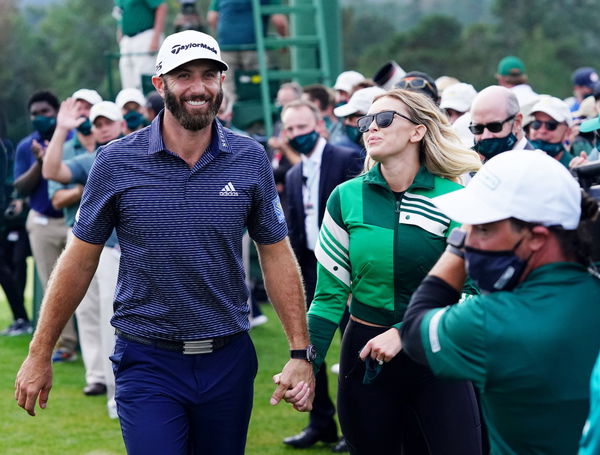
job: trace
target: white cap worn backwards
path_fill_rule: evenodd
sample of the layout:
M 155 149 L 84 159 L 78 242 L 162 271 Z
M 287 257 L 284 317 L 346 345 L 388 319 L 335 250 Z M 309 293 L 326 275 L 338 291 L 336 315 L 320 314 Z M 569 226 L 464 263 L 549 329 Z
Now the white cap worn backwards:
M 558 161 L 539 150 L 512 150 L 500 154 L 487 161 L 465 188 L 434 198 L 433 202 L 445 215 L 461 223 L 470 224 L 483 224 L 503 220 L 513 217 L 526 222 L 537 223 L 546 226 L 560 226 L 565 229 L 572 230 L 578 227 L 581 214 L 581 191 L 578 184 L 566 168 Z

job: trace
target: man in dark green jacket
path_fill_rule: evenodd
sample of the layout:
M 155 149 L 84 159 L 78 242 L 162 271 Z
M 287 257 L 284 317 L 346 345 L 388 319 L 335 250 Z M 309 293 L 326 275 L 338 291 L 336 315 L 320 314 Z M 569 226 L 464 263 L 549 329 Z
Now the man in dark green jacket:
M 432 199 L 438 208 L 449 217 L 463 223 L 464 230 L 453 231 L 448 240 L 449 247 L 413 295 L 401 328 L 403 348 L 413 359 L 429 366 L 436 375 L 471 380 L 479 388 L 493 454 L 575 454 L 588 411 L 590 375 L 600 346 L 600 308 L 598 301 L 600 282 L 597 271 L 592 269 L 578 230 L 598 211 L 598 203 L 582 195 L 577 183 L 559 162 L 540 151 L 515 150 L 503 153 L 487 162 L 465 189 Z M 484 294 L 455 305 L 466 276 L 465 269 Z

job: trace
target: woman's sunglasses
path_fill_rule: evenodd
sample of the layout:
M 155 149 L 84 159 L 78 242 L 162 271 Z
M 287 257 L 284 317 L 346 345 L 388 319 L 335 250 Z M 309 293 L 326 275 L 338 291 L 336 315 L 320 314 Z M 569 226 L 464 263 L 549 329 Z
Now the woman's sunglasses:
M 484 130 L 487 129 L 492 133 L 498 133 L 502 130 L 505 123 L 515 118 L 515 114 L 500 122 L 493 122 L 485 124 L 470 124 L 469 129 L 473 135 L 479 135 L 483 134 Z
M 559 122 L 553 121 L 544 121 L 534 120 L 530 125 L 531 129 L 538 130 L 544 125 L 547 131 L 552 131 L 556 130 L 559 124 Z
M 415 121 L 404 115 L 395 111 L 383 111 L 376 114 L 368 115 L 363 116 L 358 119 L 357 124 L 358 129 L 362 134 L 368 131 L 369 127 L 375 119 L 376 124 L 378 128 L 385 128 L 390 126 L 393 121 L 395 114 L 407 120 L 416 125 L 419 125 Z

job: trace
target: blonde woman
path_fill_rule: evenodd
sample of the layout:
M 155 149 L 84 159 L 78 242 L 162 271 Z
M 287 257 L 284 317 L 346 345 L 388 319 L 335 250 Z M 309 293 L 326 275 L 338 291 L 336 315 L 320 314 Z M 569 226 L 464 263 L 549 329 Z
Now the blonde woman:
M 411 295 L 444 250 L 446 237 L 456 224 L 439 212 L 431 202 L 431 198 L 459 189 L 460 175 L 480 169 L 480 162 L 476 153 L 463 147 L 440 110 L 424 95 L 404 90 L 393 90 L 376 97 L 367 114 L 358 121 L 368 155 L 365 173 L 337 187 L 329 198 L 315 254 L 319 262 L 317 289 L 308 315 L 311 340 L 317 350 L 316 369 L 324 358 L 349 296 L 351 317 L 342 342 L 338 407 L 340 422 L 351 452 L 357 454 L 387 453 L 479 454 L 481 441 L 477 406 L 471 383 L 436 379 L 428 368 L 418 365 L 402 352 L 398 329 Z M 424 439 L 427 447 L 416 448 Z

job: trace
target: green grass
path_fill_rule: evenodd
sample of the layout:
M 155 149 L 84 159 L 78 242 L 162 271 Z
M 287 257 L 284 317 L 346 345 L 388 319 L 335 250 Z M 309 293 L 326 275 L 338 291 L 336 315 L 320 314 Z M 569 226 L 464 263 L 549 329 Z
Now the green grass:
M 87 397 L 83 395 L 84 371 L 81 360 L 68 364 L 59 364 L 54 367 L 54 381 L 47 409 L 37 411 L 36 417 L 31 417 L 16 405 L 14 398 L 14 383 L 15 375 L 26 354 L 30 336 L 15 337 L 0 337 L 0 454 L 7 455 L 85 455 L 113 455 L 125 453 L 118 421 L 108 419 L 106 411 L 105 397 Z M 305 427 L 308 421 L 308 414 L 295 411 L 286 402 L 274 407 L 269 404 L 269 399 L 273 391 L 272 376 L 280 370 L 289 357 L 288 347 L 280 324 L 270 305 L 262 305 L 262 309 L 269 318 L 269 322 L 252 330 L 251 334 L 259 356 L 259 370 L 255 383 L 255 397 L 246 450 L 246 454 L 330 454 L 329 446 L 318 444 L 313 448 L 299 452 L 282 444 L 282 438 L 295 434 Z M 12 321 L 5 297 L 0 290 L 0 329 L 5 327 Z M 339 337 L 335 337 L 328 359 L 333 364 L 339 353 Z M 330 374 L 330 393 L 334 398 L 337 388 L 337 376 Z M 30 306 L 31 299 L 29 290 L 27 299 Z

